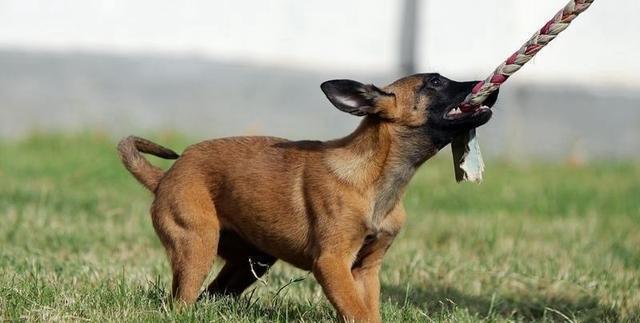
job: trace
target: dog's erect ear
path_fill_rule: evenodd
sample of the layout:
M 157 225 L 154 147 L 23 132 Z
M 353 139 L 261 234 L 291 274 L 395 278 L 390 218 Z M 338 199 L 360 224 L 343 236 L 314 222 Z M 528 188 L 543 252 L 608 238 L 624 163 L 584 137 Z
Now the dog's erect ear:
M 384 103 L 385 99 L 393 98 L 393 95 L 385 92 L 371 84 L 367 85 L 351 80 L 330 80 L 321 84 L 321 88 L 324 93 L 332 104 L 342 111 L 358 116 L 363 116 L 369 114 L 374 114 L 383 115 L 385 110 Z

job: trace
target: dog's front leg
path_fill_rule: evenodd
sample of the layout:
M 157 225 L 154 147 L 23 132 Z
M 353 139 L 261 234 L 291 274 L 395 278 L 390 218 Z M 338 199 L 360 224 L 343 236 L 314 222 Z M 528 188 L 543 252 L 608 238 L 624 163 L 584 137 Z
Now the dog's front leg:
M 385 236 L 377 239 L 364 246 L 359 255 L 351 271 L 355 281 L 357 289 L 369 312 L 370 322 L 380 322 L 381 320 L 379 308 L 380 288 L 379 274 L 383 258 L 388 248 L 392 243 L 394 236 Z
M 343 255 L 329 254 L 321 254 L 314 263 L 313 272 L 317 280 L 322 287 L 324 292 L 331 303 L 336 309 L 340 318 L 348 322 L 368 322 L 373 321 L 370 317 L 368 309 L 360 295 L 357 289 L 355 280 L 351 272 L 351 261 Z
M 355 280 L 358 291 L 365 304 L 369 313 L 369 322 L 381 322 L 380 310 L 379 309 L 380 287 L 379 275 L 380 265 L 364 268 L 358 268 L 351 271 Z

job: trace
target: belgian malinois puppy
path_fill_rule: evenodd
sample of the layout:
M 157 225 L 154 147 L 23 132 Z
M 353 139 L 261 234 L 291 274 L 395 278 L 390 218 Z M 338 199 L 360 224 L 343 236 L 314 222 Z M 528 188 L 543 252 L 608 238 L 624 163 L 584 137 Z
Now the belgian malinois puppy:
M 417 74 L 400 79 L 383 88 L 348 80 L 333 80 L 322 83 L 321 88 L 331 103 L 340 110 L 364 118 L 356 130 L 344 138 L 328 141 L 293 141 L 271 137 L 234 137 L 209 140 L 188 147 L 181 156 L 168 149 L 144 139 L 129 136 L 119 143 L 118 151 L 125 166 L 137 180 L 155 194 L 151 212 L 153 225 L 167 253 L 173 273 L 172 293 L 174 298 L 187 304 L 194 303 L 217 255 L 226 260 L 223 269 L 202 295 L 239 295 L 279 259 L 312 272 L 342 320 L 379 322 L 379 273 L 383 257 L 403 224 L 406 215 L 401 202 L 405 188 L 419 166 L 448 144 L 455 135 L 486 123 L 492 115 L 490 108 L 497 100 L 497 92 L 483 106 L 464 111 L 457 108 L 478 82 L 456 82 L 436 74 Z M 150 164 L 139 152 L 177 160 L 166 172 Z

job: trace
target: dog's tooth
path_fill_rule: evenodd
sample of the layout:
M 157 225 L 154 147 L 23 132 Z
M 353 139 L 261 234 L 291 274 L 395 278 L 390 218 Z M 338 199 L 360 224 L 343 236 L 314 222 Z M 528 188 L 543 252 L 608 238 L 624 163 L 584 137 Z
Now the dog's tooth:
M 448 115 L 451 116 L 457 115 L 462 113 L 461 109 L 458 107 L 453 109 L 448 112 Z

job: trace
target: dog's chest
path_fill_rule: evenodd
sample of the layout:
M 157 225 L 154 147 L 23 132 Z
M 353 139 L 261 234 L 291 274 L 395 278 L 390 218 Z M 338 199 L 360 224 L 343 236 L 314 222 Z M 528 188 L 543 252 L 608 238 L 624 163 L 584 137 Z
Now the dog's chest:
M 405 219 L 405 212 L 401 203 L 396 203 L 392 209 L 378 222 L 374 223 L 372 220 L 366 224 L 366 234 L 361 245 L 353 257 L 355 267 L 360 261 L 368 255 L 381 250 L 383 254 L 391 244 L 403 226 Z

